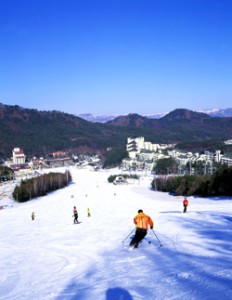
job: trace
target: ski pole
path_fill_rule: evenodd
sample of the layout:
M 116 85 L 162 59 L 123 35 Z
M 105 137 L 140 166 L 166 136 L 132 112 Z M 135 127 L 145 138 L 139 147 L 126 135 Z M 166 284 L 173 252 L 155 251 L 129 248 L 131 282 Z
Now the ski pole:
M 163 246 L 160 241 L 157 235 L 153 229 L 151 229 L 156 237 L 158 242 L 159 242 L 161 248 Z
M 123 244 L 127 239 L 135 230 L 135 227 L 126 237 L 122 242 Z

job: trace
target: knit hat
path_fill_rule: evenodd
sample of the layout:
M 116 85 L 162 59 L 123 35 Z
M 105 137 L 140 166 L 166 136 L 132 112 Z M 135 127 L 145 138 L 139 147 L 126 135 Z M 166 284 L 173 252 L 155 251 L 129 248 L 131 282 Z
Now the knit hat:
M 138 213 L 143 213 L 143 211 L 144 210 L 140 209 L 139 208 Z

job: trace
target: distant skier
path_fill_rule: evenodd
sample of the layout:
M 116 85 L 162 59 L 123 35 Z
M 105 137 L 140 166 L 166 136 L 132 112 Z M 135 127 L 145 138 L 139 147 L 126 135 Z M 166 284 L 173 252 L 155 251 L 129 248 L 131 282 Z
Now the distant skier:
M 36 213 L 32 212 L 31 217 L 32 220 L 36 219 L 35 218 L 35 214 Z
M 73 209 L 74 225 L 76 223 L 78 223 L 78 213 L 75 205 Z
M 143 213 L 143 210 L 139 209 L 137 214 L 134 219 L 134 224 L 136 225 L 136 229 L 135 234 L 130 243 L 130 247 L 134 248 L 138 248 L 139 243 L 141 242 L 146 235 L 147 234 L 148 226 L 149 225 L 151 230 L 152 228 L 153 230 L 153 220 L 147 215 Z
M 183 213 L 186 213 L 187 212 L 187 208 L 189 204 L 188 199 L 187 201 L 186 196 L 183 201 L 183 206 L 184 208 Z
M 89 207 L 87 210 L 87 216 L 90 217 L 91 215 Z

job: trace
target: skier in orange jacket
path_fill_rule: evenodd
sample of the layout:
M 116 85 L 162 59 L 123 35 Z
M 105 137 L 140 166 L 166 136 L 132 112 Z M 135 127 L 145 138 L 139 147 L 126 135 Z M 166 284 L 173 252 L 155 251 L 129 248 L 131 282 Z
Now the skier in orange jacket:
M 187 212 L 187 208 L 189 204 L 188 199 L 187 201 L 186 196 L 183 201 L 183 206 L 184 208 L 183 213 L 186 213 Z
M 134 219 L 134 224 L 136 225 L 136 229 L 135 234 L 133 238 L 130 243 L 130 247 L 137 248 L 139 244 L 147 234 L 148 227 L 149 225 L 152 230 L 153 228 L 153 222 L 151 218 L 147 215 L 143 213 L 143 210 L 139 209 L 137 214 Z

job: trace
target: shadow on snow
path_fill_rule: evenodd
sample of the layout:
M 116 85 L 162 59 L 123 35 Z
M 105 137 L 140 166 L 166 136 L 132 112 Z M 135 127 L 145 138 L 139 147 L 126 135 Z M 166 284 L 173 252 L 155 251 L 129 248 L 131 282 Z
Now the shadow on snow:
M 81 279 L 74 276 L 72 281 L 54 300 L 87 300 L 91 299 L 108 300 L 159 299 L 166 299 L 197 300 L 201 299 L 208 300 L 216 300 L 220 299 L 227 300 L 232 299 L 232 264 L 231 260 L 232 248 L 231 217 L 209 214 L 210 219 L 205 219 L 203 213 L 202 220 L 181 219 L 173 214 L 173 219 L 177 218 L 183 227 L 183 231 L 178 235 L 174 236 L 156 232 L 164 247 L 159 248 L 156 238 L 150 232 L 144 241 L 138 249 L 128 251 L 127 246 L 123 245 L 121 248 L 118 244 L 114 249 L 102 252 L 103 261 L 93 268 L 85 273 Z M 194 233 L 194 239 L 182 242 L 183 233 L 189 230 Z M 126 244 L 129 244 L 130 239 L 129 237 Z

